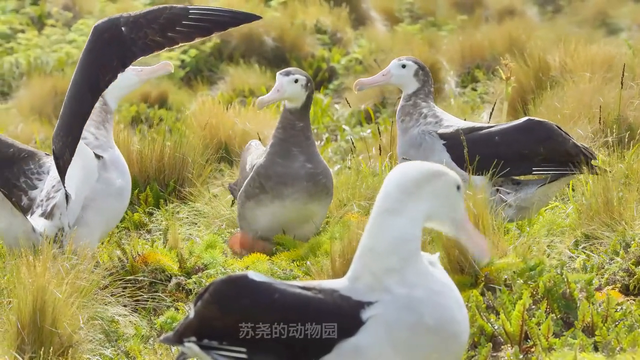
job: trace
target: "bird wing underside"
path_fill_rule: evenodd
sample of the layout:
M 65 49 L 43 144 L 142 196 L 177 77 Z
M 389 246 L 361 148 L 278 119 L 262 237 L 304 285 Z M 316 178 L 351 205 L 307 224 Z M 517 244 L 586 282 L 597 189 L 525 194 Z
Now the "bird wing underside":
M 590 163 L 596 158 L 594 153 L 586 146 L 577 142 L 568 134 L 556 125 L 548 121 L 529 117 L 503 124 L 497 124 L 491 127 L 475 127 L 471 126 L 453 130 L 442 130 L 437 132 L 447 151 L 457 166 L 466 171 L 471 170 L 472 175 L 486 175 L 490 173 L 500 177 L 534 175 L 571 174 L 581 173 L 581 167 L 586 165 L 591 172 L 597 172 L 596 167 Z
M 185 344 L 185 339 L 190 339 L 206 350 L 223 355 L 220 351 L 226 352 L 227 356 L 259 356 L 266 359 L 271 356 L 275 359 L 317 359 L 330 352 L 337 343 L 354 335 L 364 324 L 360 314 L 369 303 L 356 300 L 332 289 L 321 289 L 276 282 L 259 274 L 251 273 L 240 273 L 221 278 L 208 285 L 196 298 L 194 305 L 194 316 L 185 318 L 173 332 L 164 336 L 160 342 L 171 345 Z

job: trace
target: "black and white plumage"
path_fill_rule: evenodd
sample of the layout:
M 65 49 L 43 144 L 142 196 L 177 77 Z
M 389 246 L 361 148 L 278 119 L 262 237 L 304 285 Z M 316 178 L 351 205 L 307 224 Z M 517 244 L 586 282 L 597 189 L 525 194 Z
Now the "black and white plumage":
M 119 211 L 124 200 L 118 199 L 117 204 L 97 205 L 115 208 L 98 228 L 94 228 L 97 212 L 92 215 L 83 212 L 89 202 L 98 202 L 102 198 L 95 191 L 104 191 L 103 186 L 115 184 L 118 195 L 130 196 L 130 176 L 119 151 L 113 152 L 109 130 L 112 112 L 122 96 L 139 86 L 144 80 L 161 75 L 173 70 L 171 63 L 163 62 L 153 67 L 134 67 L 129 65 L 140 58 L 178 45 L 195 41 L 229 29 L 261 19 L 258 15 L 240 11 L 213 7 L 168 5 L 155 7 L 141 11 L 116 15 L 99 21 L 93 27 L 73 75 L 52 137 L 52 156 L 17 143 L 5 137 L 0 138 L 0 170 L 0 190 L 4 196 L 0 198 L 0 236 L 9 247 L 19 246 L 21 242 L 37 243 L 45 236 L 62 236 L 63 243 L 74 229 L 91 237 L 93 243 L 117 224 L 126 208 Z
M 414 160 L 434 161 L 446 165 L 460 175 L 466 183 L 470 181 L 486 187 L 497 206 L 501 208 L 509 221 L 515 221 L 535 215 L 561 189 L 577 174 L 584 172 L 598 174 L 598 167 L 592 163 L 597 155 L 585 145 L 577 142 L 564 130 L 550 121 L 533 117 L 527 117 L 501 124 L 481 124 L 462 120 L 442 110 L 434 104 L 433 81 L 429 68 L 413 56 L 395 58 L 387 67 L 374 76 L 357 80 L 354 84 L 354 91 L 361 91 L 371 87 L 389 84 L 401 89 L 403 95 L 397 111 L 398 143 L 398 156 Z M 542 179 L 515 179 L 516 176 L 540 175 Z
M 491 258 L 486 240 L 469 221 L 464 202 L 464 184 L 454 172 L 442 165 L 420 161 L 410 161 L 398 165 L 386 177 L 378 195 L 349 270 L 343 278 L 328 280 L 282 282 L 254 272 L 234 274 L 213 281 L 197 295 L 191 312 L 169 333 L 159 338 L 161 343 L 181 348 L 176 359 L 324 359 L 416 359 L 460 360 L 466 350 L 469 333 L 469 318 L 461 294 L 440 263 L 438 256 L 421 252 L 422 228 L 426 226 L 443 232 L 462 243 L 479 262 L 484 263 Z M 320 325 L 321 335 L 315 338 L 312 331 L 303 336 L 272 336 L 281 330 L 273 324 L 293 326 Z M 259 324 L 271 332 L 268 338 L 256 335 Z M 256 334 L 250 338 L 242 330 L 251 325 Z

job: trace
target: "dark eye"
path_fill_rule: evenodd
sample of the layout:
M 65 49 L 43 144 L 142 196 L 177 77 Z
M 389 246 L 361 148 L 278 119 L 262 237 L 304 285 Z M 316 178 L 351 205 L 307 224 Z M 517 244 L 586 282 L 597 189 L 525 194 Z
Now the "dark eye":
M 402 64 L 401 66 L 404 70 L 405 69 L 407 65 L 406 64 Z
M 294 82 L 295 83 L 297 84 L 299 81 L 298 79 L 295 79 Z
M 459 184 L 457 184 L 456 188 L 459 193 L 461 189 L 461 185 Z

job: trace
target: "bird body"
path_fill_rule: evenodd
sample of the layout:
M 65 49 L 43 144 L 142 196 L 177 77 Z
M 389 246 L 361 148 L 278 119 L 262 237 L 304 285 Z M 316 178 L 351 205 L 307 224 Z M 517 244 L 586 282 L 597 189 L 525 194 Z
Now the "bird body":
M 95 247 L 103 237 L 117 225 L 127 208 L 131 189 L 131 178 L 125 161 L 113 140 L 113 112 L 121 98 L 147 80 L 173 71 L 173 65 L 166 61 L 150 67 L 130 66 L 140 58 L 185 43 L 192 42 L 222 31 L 258 20 L 261 16 L 239 11 L 214 7 L 166 5 L 136 12 L 121 14 L 100 20 L 94 25 L 79 60 L 64 100 L 59 118 L 53 133 L 51 155 L 29 147 L 0 135 L 0 191 L 4 197 L 0 201 L 0 213 L 8 216 L 0 221 L 0 237 L 8 247 L 38 244 L 43 238 L 56 237 L 64 244 L 72 239 Z
M 199 292 L 189 314 L 173 330 L 160 338 L 160 343 L 181 348 L 176 358 L 181 360 L 193 357 L 201 359 L 323 359 L 428 359 L 459 360 L 465 354 L 470 331 L 467 311 L 460 292 L 439 262 L 439 256 L 421 252 L 422 230 L 425 226 L 441 231 L 462 243 L 476 260 L 483 264 L 489 260 L 490 254 L 486 240 L 469 221 L 464 202 L 464 184 L 456 174 L 442 165 L 421 161 L 411 161 L 397 165 L 385 178 L 349 269 L 344 277 L 330 280 L 298 281 L 280 281 L 252 271 L 230 275 L 216 279 Z M 315 325 L 318 332 L 280 333 L 281 324 L 296 328 L 300 325 L 309 329 Z M 269 334 L 251 337 L 240 330 L 247 327 L 269 329 Z
M 276 83 L 270 93 L 260 98 L 257 103 L 260 108 L 279 101 L 284 101 L 285 105 L 270 143 L 266 147 L 256 140 L 250 141 L 242 152 L 238 179 L 227 186 L 238 205 L 238 222 L 240 231 L 255 242 L 271 242 L 276 235 L 283 234 L 300 241 L 307 241 L 318 232 L 326 216 L 333 197 L 333 179 L 331 171 L 319 152 L 312 133 L 310 118 L 310 111 L 314 93 L 313 82 L 307 73 L 297 68 L 290 68 L 279 71 L 276 77 Z M 250 248 L 229 244 L 237 252 L 251 252 Z
M 576 175 L 585 171 L 596 174 L 599 168 L 591 163 L 596 159 L 595 153 L 585 145 L 577 142 L 563 129 L 549 121 L 533 117 L 526 117 L 503 124 L 486 124 L 464 121 L 439 108 L 434 102 L 433 79 L 429 70 L 421 61 L 413 57 L 407 56 L 394 59 L 387 67 L 374 76 L 357 80 L 354 84 L 355 91 L 388 84 L 398 87 L 403 93 L 396 115 L 398 134 L 397 156 L 402 159 L 430 161 L 445 165 L 454 171 L 468 184 L 480 185 L 491 196 L 494 207 L 501 210 L 507 221 L 516 221 L 532 217 L 550 201 L 553 196 Z M 535 179 L 518 179 L 517 177 L 530 175 L 543 177 Z

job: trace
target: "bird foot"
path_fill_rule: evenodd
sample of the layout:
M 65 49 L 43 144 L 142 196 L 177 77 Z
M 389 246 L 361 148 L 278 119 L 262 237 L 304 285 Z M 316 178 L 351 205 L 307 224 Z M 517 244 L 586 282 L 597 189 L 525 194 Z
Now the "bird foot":
M 271 255 L 274 249 L 274 244 L 270 242 L 253 237 L 245 232 L 239 231 L 230 237 L 228 241 L 228 245 L 232 252 L 237 256 L 242 257 L 255 252 Z

